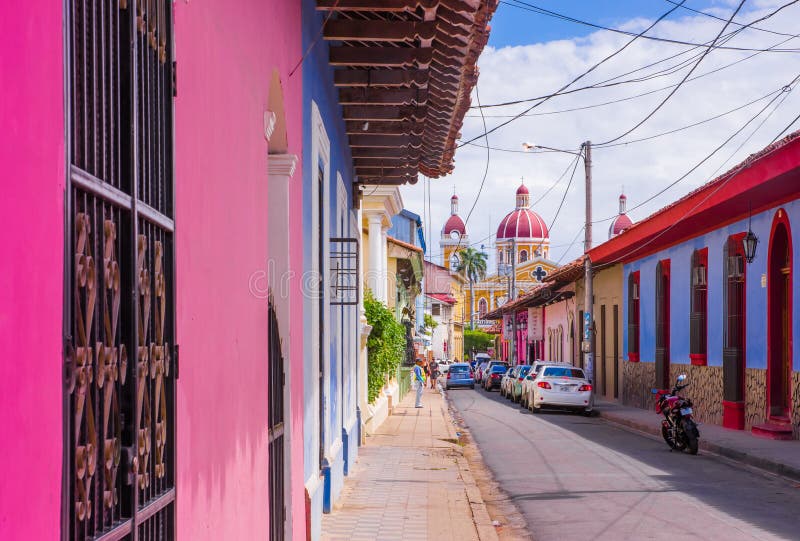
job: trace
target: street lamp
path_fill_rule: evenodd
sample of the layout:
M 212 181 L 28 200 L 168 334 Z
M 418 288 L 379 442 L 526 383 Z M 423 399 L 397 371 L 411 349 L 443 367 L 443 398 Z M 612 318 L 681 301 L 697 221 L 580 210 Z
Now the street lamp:
M 592 382 L 595 381 L 593 326 L 593 302 L 594 298 L 593 291 L 592 266 L 588 253 L 592 246 L 592 212 L 591 189 L 592 180 L 591 171 L 591 141 L 585 141 L 581 146 L 581 151 L 577 152 L 545 146 L 527 142 L 522 143 L 523 151 L 539 149 L 569 154 L 583 158 L 585 167 L 585 231 L 584 252 L 585 257 L 584 270 L 585 298 L 584 307 L 584 341 L 581 348 L 585 354 L 586 364 Z

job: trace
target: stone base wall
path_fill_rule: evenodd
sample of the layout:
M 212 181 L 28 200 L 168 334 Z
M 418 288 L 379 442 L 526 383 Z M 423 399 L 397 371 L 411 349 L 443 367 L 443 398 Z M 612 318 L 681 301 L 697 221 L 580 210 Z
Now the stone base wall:
M 683 394 L 694 402 L 694 416 L 701 423 L 722 424 L 723 412 L 723 375 L 722 367 L 712 366 L 699 366 L 683 364 L 670 364 L 670 384 L 673 386 L 679 374 L 686 374 L 690 385 Z
M 792 413 L 793 435 L 795 439 L 800 439 L 800 372 L 792 372 L 792 388 L 793 406 Z
M 655 384 L 655 363 L 647 363 L 623 361 L 623 390 L 622 397 L 624 405 L 636 407 L 644 409 L 654 409 L 654 398 L 651 391 Z
M 766 370 L 750 368 L 745 370 L 745 430 L 749 430 L 754 426 L 765 422 L 767 410 L 766 401 Z
M 686 395 L 694 402 L 695 416 L 700 422 L 721 425 L 723 416 L 723 368 L 718 366 L 697 366 L 685 364 L 670 364 L 670 384 L 674 384 L 678 374 L 686 374 L 691 385 L 686 391 Z M 623 404 L 644 409 L 654 409 L 654 398 L 650 390 L 655 386 L 655 364 L 623 361 Z M 750 430 L 753 426 L 766 422 L 767 418 L 766 389 L 766 369 L 747 368 L 745 375 L 745 429 Z M 794 371 L 791 384 L 793 405 L 791 414 L 794 438 L 800 440 L 800 372 Z

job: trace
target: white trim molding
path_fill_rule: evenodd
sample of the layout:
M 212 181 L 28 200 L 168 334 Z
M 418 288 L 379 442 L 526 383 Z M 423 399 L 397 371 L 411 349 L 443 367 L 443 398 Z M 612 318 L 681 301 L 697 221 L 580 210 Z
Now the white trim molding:
M 274 132 L 277 122 L 277 117 L 276 113 L 272 111 L 266 110 L 264 113 L 264 134 L 267 141 L 269 142 Z
M 294 154 L 270 154 L 268 158 L 268 175 L 273 176 L 286 177 L 290 179 L 292 178 L 295 172 L 298 160 L 298 156 Z

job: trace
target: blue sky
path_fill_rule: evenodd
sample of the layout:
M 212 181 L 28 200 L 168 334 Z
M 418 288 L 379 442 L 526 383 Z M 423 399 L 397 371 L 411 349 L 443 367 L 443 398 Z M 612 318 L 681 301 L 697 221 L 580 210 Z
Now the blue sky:
M 590 27 L 521 9 L 501 2 L 491 22 L 492 29 L 489 45 L 499 47 L 521 45 L 587 36 L 596 30 Z M 617 27 L 632 19 L 643 17 L 653 20 L 668 10 L 674 5 L 664 0 L 531 0 L 525 2 L 545 9 L 604 26 Z M 705 9 L 716 2 L 687 0 L 686 5 L 694 9 Z M 672 18 L 688 15 L 689 11 L 680 8 L 673 13 Z

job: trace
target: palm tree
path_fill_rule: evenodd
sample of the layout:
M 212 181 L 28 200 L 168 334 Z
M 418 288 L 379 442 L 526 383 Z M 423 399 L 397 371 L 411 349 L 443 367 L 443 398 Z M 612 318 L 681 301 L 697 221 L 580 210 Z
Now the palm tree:
M 458 251 L 459 262 L 456 270 L 466 277 L 469 282 L 470 288 L 470 298 L 469 313 L 470 329 L 474 328 L 473 310 L 474 300 L 474 283 L 481 281 L 486 277 L 487 263 L 487 254 L 470 247 Z

